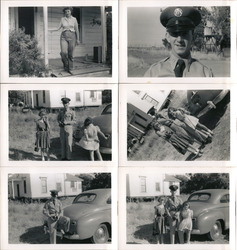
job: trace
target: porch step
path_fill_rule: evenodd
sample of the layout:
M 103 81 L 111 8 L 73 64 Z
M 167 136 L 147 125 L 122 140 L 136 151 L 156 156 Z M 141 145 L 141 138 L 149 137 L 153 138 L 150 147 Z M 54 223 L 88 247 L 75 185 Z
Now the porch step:
M 52 71 L 51 76 L 52 77 L 75 77 L 83 76 L 81 77 L 96 76 L 102 76 L 100 77 L 109 76 L 110 74 L 110 68 L 108 67 L 100 67 L 96 66 L 98 67 L 83 68 L 79 69 L 75 69 L 72 71 L 73 75 L 72 75 L 65 71 L 61 69 L 57 69 Z

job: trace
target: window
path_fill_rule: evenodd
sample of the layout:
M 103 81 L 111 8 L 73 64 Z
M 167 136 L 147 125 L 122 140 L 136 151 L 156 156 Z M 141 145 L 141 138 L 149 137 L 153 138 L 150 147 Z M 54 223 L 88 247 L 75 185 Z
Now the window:
M 90 91 L 90 98 L 96 98 L 96 91 Z
M 156 191 L 160 191 L 160 184 L 161 183 L 157 182 L 155 184 L 155 189 Z
M 26 184 L 26 180 L 24 180 L 24 193 L 26 194 L 27 193 Z
M 56 183 L 56 190 L 60 192 L 61 190 L 62 192 L 62 186 L 60 182 Z
M 88 193 L 86 194 L 81 194 L 76 197 L 73 202 L 74 204 L 77 203 L 88 203 L 93 202 L 96 198 L 96 194 L 92 193 Z
M 77 182 L 75 181 L 71 181 L 71 185 L 72 191 L 77 191 L 77 184 L 76 186 Z
M 43 90 L 43 103 L 47 103 L 46 102 L 45 90 Z
M 224 195 L 220 200 L 220 203 L 229 203 L 229 194 Z
M 80 92 L 76 92 L 76 102 L 81 102 L 81 97 Z
M 41 181 L 41 193 L 47 193 L 47 177 L 40 177 Z
M 150 103 L 154 105 L 152 106 L 158 106 L 158 103 L 160 103 L 148 95 L 146 93 L 142 99 L 145 100 Z
M 141 188 L 141 192 L 144 193 L 146 192 L 146 177 L 140 176 L 140 182 Z

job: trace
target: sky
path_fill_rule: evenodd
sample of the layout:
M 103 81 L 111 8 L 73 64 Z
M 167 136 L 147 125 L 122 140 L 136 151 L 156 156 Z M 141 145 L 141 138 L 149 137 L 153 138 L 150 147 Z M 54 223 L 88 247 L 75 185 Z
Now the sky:
M 128 10 L 127 24 L 128 26 L 128 45 L 139 46 L 162 46 L 162 39 L 165 38 L 165 27 L 163 27 L 160 23 L 160 9 L 162 8 L 152 7 L 129 7 Z

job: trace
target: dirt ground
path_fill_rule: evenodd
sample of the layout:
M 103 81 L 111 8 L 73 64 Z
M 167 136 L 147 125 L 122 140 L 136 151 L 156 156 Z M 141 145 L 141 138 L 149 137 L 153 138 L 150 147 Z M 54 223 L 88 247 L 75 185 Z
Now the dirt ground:
M 191 160 L 206 161 L 222 161 L 230 159 L 230 106 L 229 101 L 227 96 L 227 99 L 220 103 L 216 110 L 211 110 L 204 116 L 200 118 L 200 122 L 212 129 L 214 134 L 213 139 L 211 143 L 205 145 L 203 149 L 203 155 L 198 158 L 192 159 L 192 155 L 188 152 L 184 155 L 180 154 L 172 145 L 156 135 L 153 129 L 149 130 L 142 145 L 138 143 L 132 148 L 132 152 L 128 156 L 128 160 L 135 161 L 174 161 L 178 160 L 187 161 Z M 181 107 L 186 102 L 184 101 L 186 91 L 176 91 L 174 98 L 171 102 L 170 106 L 177 107 Z M 198 144 L 194 144 L 194 146 L 199 146 Z

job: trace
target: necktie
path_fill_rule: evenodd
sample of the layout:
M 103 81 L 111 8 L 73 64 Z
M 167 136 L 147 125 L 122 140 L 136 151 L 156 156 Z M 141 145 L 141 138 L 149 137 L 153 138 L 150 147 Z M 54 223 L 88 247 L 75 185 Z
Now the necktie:
M 184 60 L 180 59 L 177 61 L 177 63 L 174 70 L 176 78 L 177 77 L 183 77 L 183 72 L 185 68 L 185 64 Z

